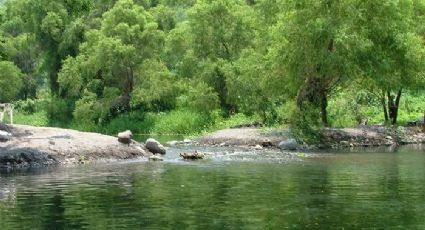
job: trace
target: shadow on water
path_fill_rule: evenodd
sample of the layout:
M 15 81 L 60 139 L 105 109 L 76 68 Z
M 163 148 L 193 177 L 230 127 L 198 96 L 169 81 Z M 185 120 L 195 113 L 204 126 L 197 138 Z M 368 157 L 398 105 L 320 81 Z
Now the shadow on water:
M 210 229 L 339 229 L 383 228 L 423 229 L 425 225 L 425 197 L 423 193 L 425 186 L 425 153 L 423 148 L 413 147 L 402 147 L 395 151 L 376 150 L 368 152 L 338 152 L 312 153 L 313 157 L 296 156 L 285 161 L 274 161 L 281 152 L 256 152 L 257 158 L 250 157 L 253 153 L 223 148 L 217 151 L 212 159 L 196 162 L 179 161 L 172 155 L 187 149 L 172 149 L 167 162 L 133 162 L 61 168 L 34 169 L 0 173 L 0 229 L 115 229 L 119 228 L 134 229 L 185 229 L 189 228 Z M 203 149 L 212 153 L 213 149 Z

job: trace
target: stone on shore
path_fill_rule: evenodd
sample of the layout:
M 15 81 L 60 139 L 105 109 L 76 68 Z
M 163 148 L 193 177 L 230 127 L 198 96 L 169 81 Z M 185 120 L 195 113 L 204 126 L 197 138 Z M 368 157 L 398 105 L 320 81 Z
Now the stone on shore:
M 119 133 L 118 136 L 118 141 L 124 144 L 130 144 L 131 142 L 131 140 L 133 136 L 132 132 L 129 130 L 127 130 L 127 131 Z
M 9 141 L 12 137 L 12 134 L 6 131 L 4 131 L 0 130 L 0 141 L 5 142 L 5 141 Z
M 10 133 L 11 132 L 9 127 L 7 127 L 9 126 L 1 122 L 0 123 L 0 131 L 5 131 Z
M 151 152 L 154 154 L 160 154 L 164 155 L 166 154 L 166 150 L 165 147 L 156 140 L 152 138 L 149 138 L 145 143 L 146 148 Z
M 281 141 L 278 146 L 278 147 L 283 150 L 297 150 L 299 146 L 298 147 L 298 142 L 294 139 L 287 139 L 289 140 Z

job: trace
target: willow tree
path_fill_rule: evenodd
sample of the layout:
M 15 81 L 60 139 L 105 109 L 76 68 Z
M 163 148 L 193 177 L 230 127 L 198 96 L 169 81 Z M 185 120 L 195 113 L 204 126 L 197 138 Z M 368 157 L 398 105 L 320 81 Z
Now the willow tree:
M 71 57 L 64 62 L 64 66 L 59 78 L 62 92 L 80 99 L 82 97 L 85 102 L 84 96 L 101 101 L 101 100 L 106 99 L 104 107 L 109 108 L 111 112 L 129 111 L 136 78 L 140 71 L 146 71 L 139 68 L 145 60 L 151 59 L 156 57 L 161 49 L 163 41 L 163 37 L 162 32 L 158 30 L 153 18 L 142 6 L 136 4 L 131 0 L 120 0 L 108 11 L 102 17 L 100 29 L 92 30 L 86 33 L 86 41 L 80 46 L 80 53 L 76 58 Z
M 359 31 L 365 42 L 362 49 L 357 49 L 358 60 L 364 74 L 362 80 L 365 88 L 373 88 L 381 93 L 381 101 L 385 119 L 388 123 L 396 124 L 398 116 L 399 106 L 403 91 L 411 89 L 419 89 L 424 86 L 425 80 L 425 60 L 424 31 L 422 27 L 425 22 L 423 15 L 425 11 L 425 1 L 407 0 L 393 1 L 389 0 L 377 2 L 373 1 L 359 0 L 356 5 L 357 10 L 361 13 L 360 17 L 353 18 L 353 26 L 355 25 Z
M 28 26 L 26 22 L 25 14 L 26 10 L 24 1 L 8 0 L 10 1 L 5 2 L 4 11 L 0 28 L 0 32 L 2 37 L 0 47 L 0 51 L 3 59 L 11 61 L 20 69 L 23 75 L 23 86 L 20 93 L 20 97 L 23 99 L 32 98 L 36 96 L 37 84 L 38 77 L 37 70 L 40 58 L 40 50 L 34 35 L 27 30 Z
M 337 1 L 321 0 L 312 2 L 307 0 L 295 1 L 289 0 L 282 3 L 285 10 L 279 17 L 278 23 L 273 30 L 274 42 L 270 50 L 271 57 L 274 61 L 274 72 L 282 76 L 282 88 L 290 96 L 295 96 L 297 105 L 301 112 L 305 114 L 307 110 L 313 110 L 313 113 L 318 114 L 323 125 L 327 126 L 329 124 L 327 115 L 328 97 L 352 75 L 356 74 L 356 67 L 352 60 L 351 49 L 358 44 L 355 34 L 347 26 L 353 18 L 353 13 L 350 6 L 351 1 Z
M 228 112 L 233 111 L 235 106 L 227 101 L 228 87 L 226 83 L 228 65 L 233 65 L 233 62 L 239 58 L 242 51 L 251 45 L 254 38 L 254 32 L 253 27 L 250 21 L 252 14 L 252 9 L 242 0 L 231 1 L 221 0 L 200 0 L 189 10 L 189 34 L 190 44 L 199 69 L 197 75 L 210 86 L 219 94 L 220 102 L 221 106 Z
M 24 0 L 22 5 L 25 7 L 25 14 L 21 16 L 26 20 L 28 31 L 35 34 L 37 42 L 41 49 L 43 54 L 42 65 L 43 70 L 48 74 L 51 91 L 56 95 L 59 93 L 58 74 L 62 66 L 62 61 L 68 56 L 76 56 L 78 53 L 78 48 L 83 39 L 83 34 L 87 28 L 86 17 L 89 13 L 91 8 L 91 1 L 85 0 L 75 0 L 71 1 L 65 0 Z

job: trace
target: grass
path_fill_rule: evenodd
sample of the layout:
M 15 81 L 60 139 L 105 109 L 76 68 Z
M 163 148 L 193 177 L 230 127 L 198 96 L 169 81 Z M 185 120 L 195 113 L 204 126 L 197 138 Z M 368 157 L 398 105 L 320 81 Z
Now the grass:
M 44 127 L 49 126 L 49 123 L 46 112 L 42 111 L 31 114 L 24 113 L 17 111 L 15 112 L 14 113 L 14 123 L 19 124 L 35 126 L 40 127 Z M 8 122 L 8 119 L 6 119 L 6 122 Z

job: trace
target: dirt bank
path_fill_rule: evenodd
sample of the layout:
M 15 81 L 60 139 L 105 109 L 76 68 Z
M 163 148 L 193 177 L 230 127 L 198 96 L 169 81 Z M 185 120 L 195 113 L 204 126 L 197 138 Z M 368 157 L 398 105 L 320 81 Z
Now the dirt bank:
M 196 142 L 202 145 L 242 146 L 254 146 L 258 145 L 266 147 L 271 146 L 276 146 L 282 141 L 290 138 L 289 131 L 287 130 L 273 130 L 265 131 L 260 128 L 234 128 L 232 129 L 228 129 L 220 130 L 197 139 Z
M 360 147 L 393 145 L 414 144 L 418 144 L 425 143 L 425 134 L 421 132 L 421 129 L 417 127 L 400 127 L 396 129 L 390 128 L 383 126 L 367 126 L 356 128 L 328 129 L 323 129 L 323 143 L 316 146 L 307 146 L 303 144 L 298 145 L 300 149 L 308 148 L 312 147 L 331 148 Z M 202 145 L 223 146 L 252 146 L 273 147 L 279 147 L 279 143 L 286 141 L 291 138 L 290 130 L 286 129 L 282 130 L 277 129 L 271 130 L 265 130 L 258 128 L 238 128 L 234 129 L 227 129 L 218 131 L 199 138 L 195 141 Z
M 109 136 L 93 133 L 80 132 L 72 130 L 55 128 L 42 128 L 20 125 L 9 126 L 12 137 L 8 142 L 0 142 L 0 167 L 19 167 L 38 166 L 58 164 L 80 164 L 101 161 L 113 161 L 146 157 L 150 154 L 142 144 L 134 143 L 127 145 L 119 143 L 116 137 Z

